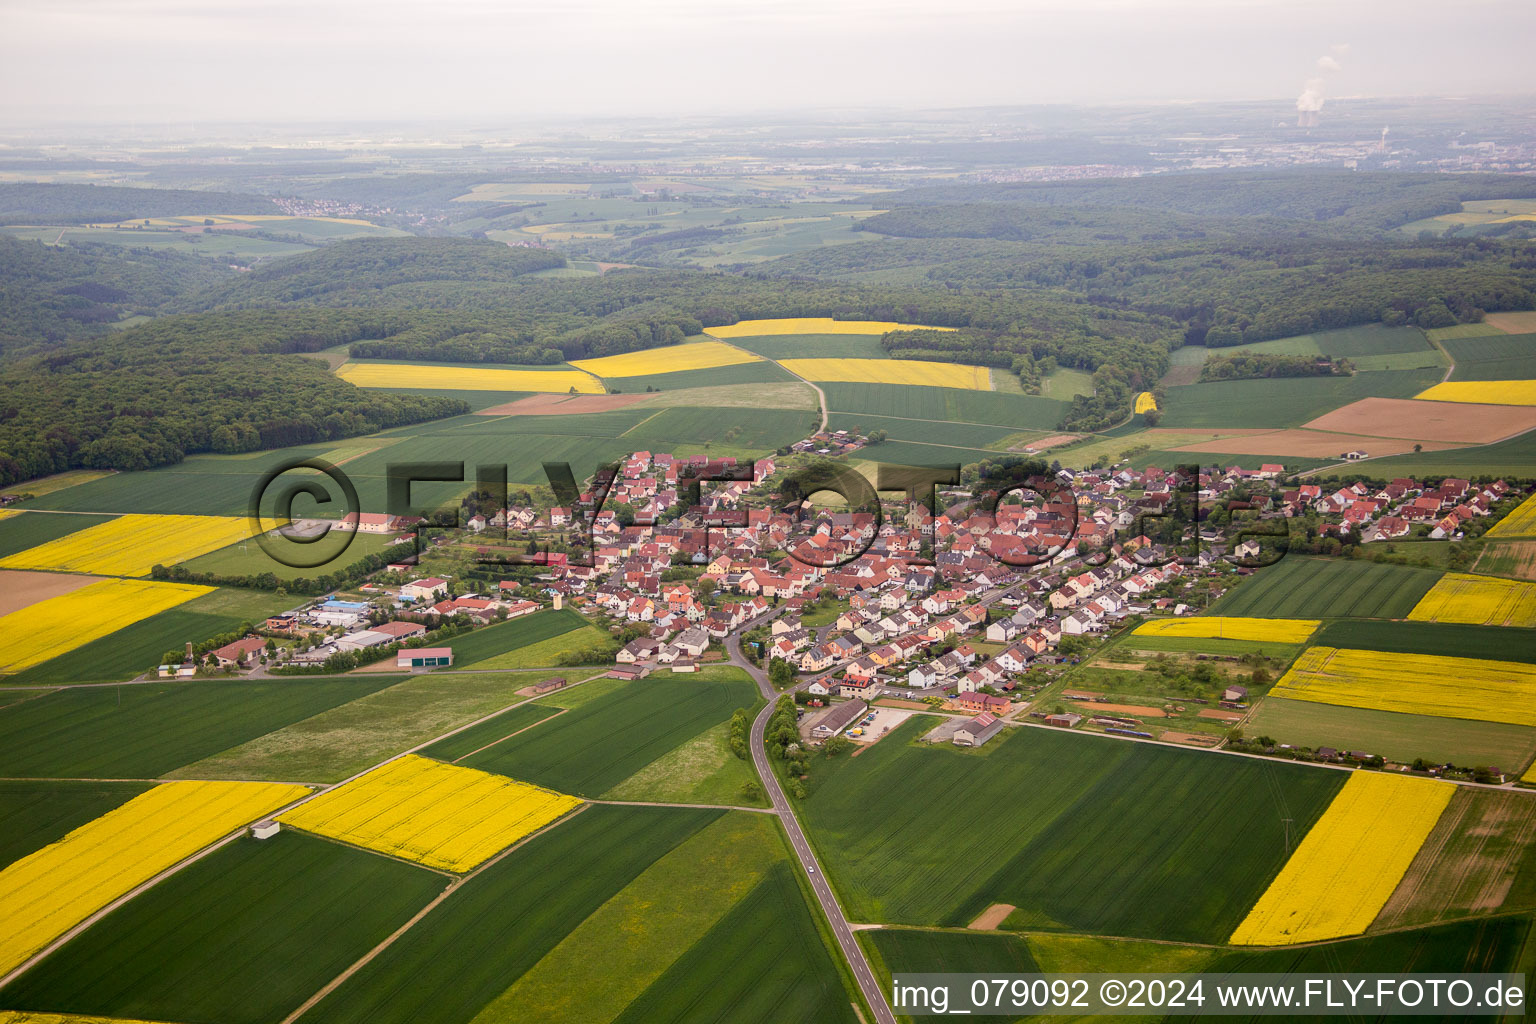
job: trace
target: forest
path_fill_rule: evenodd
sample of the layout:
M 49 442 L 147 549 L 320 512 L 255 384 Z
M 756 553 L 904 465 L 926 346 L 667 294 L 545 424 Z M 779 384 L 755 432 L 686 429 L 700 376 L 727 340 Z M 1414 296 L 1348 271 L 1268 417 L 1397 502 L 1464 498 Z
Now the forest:
M 0 224 L 66 224 L 111 223 L 138 218 L 224 214 L 281 214 L 282 210 L 268 197 L 209 191 L 67 184 L 27 183 L 0 183 Z

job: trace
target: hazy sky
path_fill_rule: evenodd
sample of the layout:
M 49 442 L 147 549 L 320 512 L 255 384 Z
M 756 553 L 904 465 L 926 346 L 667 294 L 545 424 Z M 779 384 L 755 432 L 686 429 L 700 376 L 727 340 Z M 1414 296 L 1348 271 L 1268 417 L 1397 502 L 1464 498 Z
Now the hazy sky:
M 12 123 L 128 117 L 140 120 L 476 119 L 509 121 L 574 115 L 723 113 L 775 109 L 882 106 L 909 108 L 1028 103 L 1295 98 L 1310 86 L 1332 96 L 1531 92 L 1530 46 L 1536 39 L 1536 4 L 1529 0 L 1000 0 L 470 0 L 407 3 L 400 0 L 0 0 L 0 38 L 7 40 L 0 68 L 0 119 Z

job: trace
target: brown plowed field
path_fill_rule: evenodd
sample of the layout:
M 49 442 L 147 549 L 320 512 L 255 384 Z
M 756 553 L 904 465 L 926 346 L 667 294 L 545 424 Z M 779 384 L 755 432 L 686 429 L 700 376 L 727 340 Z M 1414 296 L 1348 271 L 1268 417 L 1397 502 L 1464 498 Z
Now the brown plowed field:
M 1407 399 L 1365 398 L 1328 413 L 1303 425 L 1306 429 L 1362 436 L 1401 438 L 1422 442 L 1485 443 L 1536 428 L 1536 407 L 1441 402 Z
M 574 396 L 555 394 L 540 394 L 480 410 L 476 414 L 489 416 L 520 415 L 564 415 L 603 412 L 623 408 L 645 400 L 649 396 L 645 394 L 629 394 Z
M 46 572 L 0 570 L 0 615 L 9 614 L 44 600 L 72 592 L 100 579 L 96 576 Z
M 1373 456 L 1399 454 L 1412 451 L 1415 443 L 1420 443 L 1425 451 L 1461 447 L 1449 442 L 1336 433 L 1306 429 L 1285 429 L 1184 445 L 1173 450 L 1178 451 L 1257 455 L 1272 455 L 1276 457 L 1337 458 L 1347 451 L 1364 450 Z

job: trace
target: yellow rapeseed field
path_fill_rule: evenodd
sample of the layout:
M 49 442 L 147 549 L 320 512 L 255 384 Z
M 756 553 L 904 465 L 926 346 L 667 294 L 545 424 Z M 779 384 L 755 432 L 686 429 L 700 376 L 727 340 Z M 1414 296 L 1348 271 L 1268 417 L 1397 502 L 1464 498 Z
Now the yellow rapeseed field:
M 883 321 L 855 321 L 826 318 L 788 318 L 778 319 L 744 320 L 733 325 L 705 328 L 704 333 L 719 338 L 727 338 L 806 334 L 840 334 L 879 335 L 898 330 L 929 330 L 952 331 L 956 328 Z
M 1150 411 L 1155 411 L 1157 408 L 1156 400 L 1151 392 L 1144 391 L 1137 394 L 1135 398 L 1134 408 L 1133 410 L 1135 414 L 1141 414 Z
M 123 579 L 111 579 L 94 582 L 72 592 L 49 598 L 0 617 L 0 636 L 7 638 L 0 650 L 0 675 L 18 672 L 197 597 L 212 592 L 212 587 Z
M 1459 573 L 1447 573 L 1425 594 L 1408 615 L 1409 620 L 1470 624 L 1483 624 L 1522 627 L 1536 626 L 1536 583 Z
M 128 514 L 0 559 L 0 569 L 42 569 L 104 575 L 147 577 L 155 564 L 170 566 L 225 547 L 252 536 L 251 523 L 245 518 L 208 516 Z
M 408 754 L 285 813 L 280 820 L 303 830 L 455 873 L 469 871 L 495 854 L 582 804 L 577 798 L 500 776 Z
M 945 387 L 974 390 L 991 390 L 990 373 L 986 367 L 933 361 L 862 358 L 803 358 L 779 360 L 780 364 L 791 372 L 808 380 L 838 382 L 861 382 Z
M 417 388 L 424 389 L 567 393 L 573 388 L 580 394 L 605 394 L 606 390 L 602 383 L 589 374 L 573 370 L 515 370 L 502 368 L 442 366 L 384 363 L 345 363 L 336 372 L 338 377 L 363 388 Z
M 113 1018 L 76 1014 L 61 1014 L 31 1011 L 0 1011 L 0 1024 L 156 1024 L 152 1022 L 113 1017 Z
M 1522 502 L 1518 507 L 1510 512 L 1485 534 L 1490 537 L 1517 537 L 1536 536 L 1536 493 Z
M 7 519 L 21 514 L 20 510 L 0 510 L 0 520 Z
M 1319 703 L 1443 717 L 1536 726 L 1536 665 L 1511 662 L 1432 655 L 1407 654 L 1315 647 L 1304 652 L 1273 688 L 1270 695 Z
M 1372 922 L 1402 878 L 1456 790 L 1450 783 L 1356 770 L 1231 937 L 1231 944 L 1269 946 L 1318 941 L 1361 934 Z
M 0 970 L 7 973 L 81 921 L 169 867 L 233 831 L 310 792 L 305 787 L 286 784 L 237 782 L 170 782 L 159 785 L 0 871 Z
M 597 376 L 607 378 L 636 376 L 713 368 L 761 361 L 760 357 L 717 341 L 709 341 L 650 349 L 599 358 L 574 361 L 572 365 Z
M 1495 381 L 1452 381 L 1440 383 L 1416 395 L 1415 399 L 1460 403 L 1472 403 L 1502 405 L 1536 405 L 1536 380 L 1499 380 Z
M 1319 620 L 1299 619 L 1198 616 L 1187 618 L 1155 619 L 1144 623 L 1134 631 L 1135 635 L 1202 638 L 1219 638 L 1258 642 L 1301 643 L 1306 641 L 1321 624 Z

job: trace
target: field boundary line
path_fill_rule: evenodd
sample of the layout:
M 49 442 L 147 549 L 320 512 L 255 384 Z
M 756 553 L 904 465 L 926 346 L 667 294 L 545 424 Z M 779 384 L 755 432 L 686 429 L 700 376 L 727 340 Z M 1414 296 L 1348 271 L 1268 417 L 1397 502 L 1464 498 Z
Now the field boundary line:
M 481 873 L 514 852 L 533 839 L 579 815 L 590 805 L 583 803 L 559 818 L 495 855 L 467 874 L 457 877 L 436 897 L 387 937 L 330 981 L 290 1014 L 282 1020 L 280 1024 L 292 1024 L 386 950 L 459 889 Z
M 572 710 L 567 708 L 562 708 L 557 710 L 552 714 L 490 742 L 455 759 L 450 763 L 457 764 L 465 759 L 501 743 L 535 727 L 543 724 Z M 503 714 L 512 708 L 507 708 L 497 714 Z
M 661 801 L 644 801 L 597 799 L 587 799 L 587 803 L 604 805 L 702 809 L 714 809 L 730 811 L 743 811 L 777 816 L 773 808 L 762 808 L 723 804 L 689 803 L 676 803 Z
M 107 915 L 132 899 L 185 868 L 240 838 L 250 826 L 248 822 L 214 842 L 162 870 L 85 918 L 43 947 L 0 979 L 0 988 L 7 986 L 38 963 Z M 274 817 L 313 798 L 319 793 L 311 793 L 274 810 L 262 818 Z

